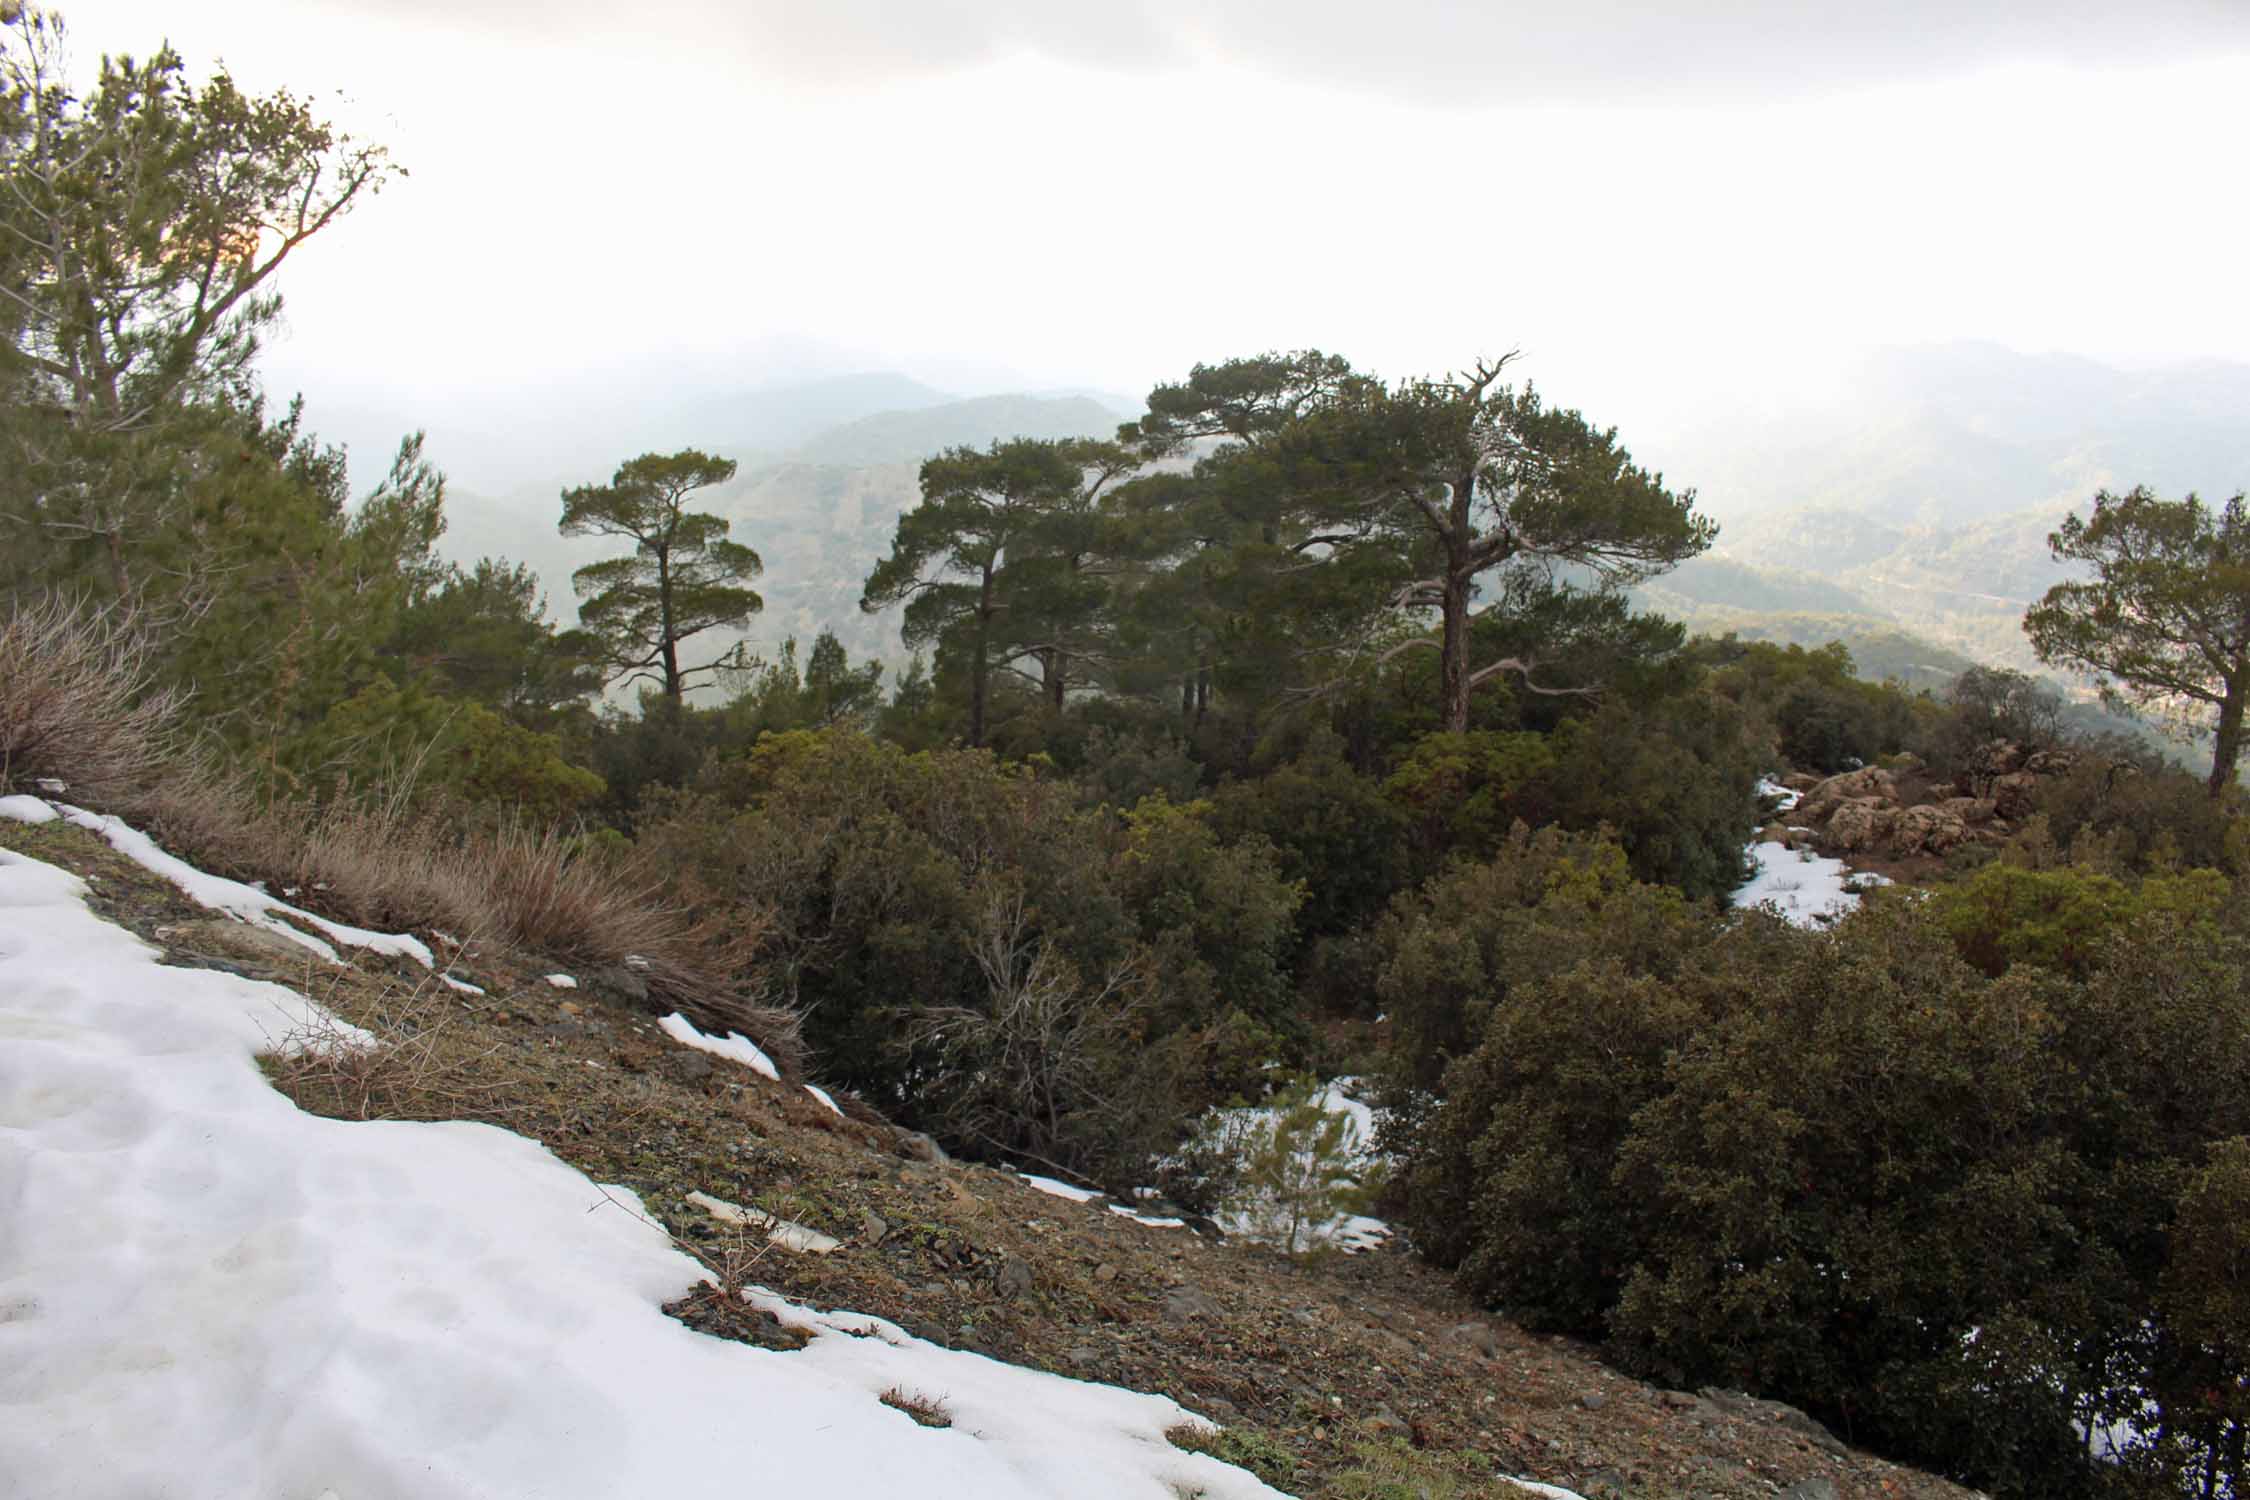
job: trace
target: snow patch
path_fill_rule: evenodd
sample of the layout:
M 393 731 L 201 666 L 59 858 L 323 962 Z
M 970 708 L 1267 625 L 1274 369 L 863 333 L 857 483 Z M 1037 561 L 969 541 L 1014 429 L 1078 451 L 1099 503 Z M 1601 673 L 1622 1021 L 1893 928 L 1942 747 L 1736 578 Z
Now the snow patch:
M 42 799 L 28 795 L 13 795 L 0 798 L 0 818 L 33 825 L 54 821 L 59 816 L 53 807 Z
M 576 978 L 570 975 L 561 973 L 555 973 L 544 976 L 544 982 L 554 988 L 564 990 L 575 990 L 579 986 Z
M 168 882 L 198 904 L 287 938 L 332 963 L 343 962 L 334 947 L 302 929 L 304 925 L 315 928 L 335 943 L 384 956 L 411 958 L 427 969 L 437 967 L 429 947 L 410 935 L 379 933 L 322 918 L 285 903 L 256 886 L 210 875 L 163 851 L 151 838 L 116 818 L 65 805 L 58 810 L 72 824 L 102 836 L 115 851 Z
M 714 1038 L 701 1032 L 682 1014 L 675 1012 L 660 1019 L 658 1024 L 665 1033 L 683 1045 L 737 1062 L 776 1082 L 780 1080 L 778 1069 L 758 1045 L 737 1033 L 729 1033 L 725 1038 Z
M 156 952 L 86 909 L 84 882 L 39 861 L 0 850 L 0 1112 L 10 1143 L 0 1173 L 8 1205 L 0 1280 L 0 1467 L 13 1493 L 119 1500 L 156 1494 L 622 1500 L 758 1493 L 1038 1500 L 1064 1494 L 1159 1500 L 1197 1490 L 1215 1500 L 1282 1500 L 1247 1472 L 1168 1446 L 1165 1429 L 1201 1420 L 1170 1400 L 1032 1371 L 928 1344 L 867 1316 L 811 1310 L 758 1290 L 749 1299 L 814 1336 L 803 1351 L 768 1351 L 695 1334 L 659 1310 L 705 1275 L 618 1189 L 603 1190 L 526 1138 L 478 1123 L 338 1122 L 305 1114 L 266 1084 L 253 1058 L 275 1035 L 322 1019 L 301 995 L 218 971 L 160 966 Z M 925 1430 L 876 1399 L 894 1385 L 942 1400 L 954 1426 Z
M 1018 1173 L 1022 1181 L 1039 1192 L 1078 1203 L 1084 1203 L 1107 1196 L 1099 1191 L 1081 1188 L 1052 1178 L 1026 1173 Z

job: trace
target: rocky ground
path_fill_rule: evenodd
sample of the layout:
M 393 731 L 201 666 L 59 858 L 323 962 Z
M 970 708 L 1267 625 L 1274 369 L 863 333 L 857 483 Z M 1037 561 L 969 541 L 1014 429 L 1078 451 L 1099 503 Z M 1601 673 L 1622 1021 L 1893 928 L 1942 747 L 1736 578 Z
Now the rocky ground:
M 535 1137 L 597 1181 L 623 1185 L 724 1283 L 759 1283 L 796 1299 L 882 1315 L 933 1341 L 1083 1378 L 1165 1393 L 1225 1424 L 1273 1481 L 1302 1495 L 1346 1494 L 1338 1480 L 1378 1443 L 1461 1457 L 1464 1472 L 1522 1474 L 1602 1500 L 1738 1500 L 1963 1496 L 1969 1491 L 1856 1451 L 1797 1411 L 1732 1393 L 1664 1391 L 1610 1370 L 1586 1347 L 1527 1333 L 1463 1300 L 1445 1279 L 1400 1249 L 1308 1260 L 1139 1222 L 1038 1192 L 1011 1173 L 947 1160 L 846 1100 L 855 1117 L 838 1116 L 800 1087 L 675 1043 L 634 1000 L 630 974 L 579 975 L 579 989 L 553 988 L 536 962 L 455 946 L 452 974 L 486 993 L 458 992 L 408 963 L 333 968 L 278 938 L 214 917 L 76 828 L 0 823 L 0 841 L 89 877 L 97 909 L 164 949 L 172 963 L 215 966 L 300 987 L 386 1044 L 357 1056 L 322 1047 L 271 1071 L 302 1106 L 346 1118 L 477 1118 Z M 792 1337 L 723 1296 L 685 1289 L 673 1312 L 706 1331 L 786 1349 Z M 829 1253 L 792 1253 L 735 1224 L 712 1201 L 773 1215 L 835 1241 Z M 623 1193 L 592 1211 L 637 1211 Z
M 2031 817 L 2042 781 L 2071 771 L 2076 762 L 2068 750 L 2033 751 L 2004 740 L 1988 743 L 1955 774 L 1940 778 L 1913 755 L 1827 777 L 1795 772 L 1781 781 L 1800 800 L 1777 816 L 1759 837 L 1848 859 L 1854 868 L 1910 882 L 1923 882 L 1943 871 L 1955 851 L 1971 846 L 2004 844 Z

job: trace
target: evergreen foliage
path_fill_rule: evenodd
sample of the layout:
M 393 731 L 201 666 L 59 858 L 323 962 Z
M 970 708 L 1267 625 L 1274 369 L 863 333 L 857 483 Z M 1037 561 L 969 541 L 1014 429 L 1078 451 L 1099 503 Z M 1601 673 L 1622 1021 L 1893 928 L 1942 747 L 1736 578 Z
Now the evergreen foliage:
M 685 640 L 719 627 L 744 625 L 763 605 L 759 596 L 744 585 L 762 570 L 761 560 L 751 548 L 728 539 L 729 523 L 721 516 L 687 510 L 685 501 L 694 491 L 732 479 L 737 465 L 691 449 L 668 455 L 645 454 L 620 466 L 607 486 L 581 486 L 565 491 L 559 528 L 565 536 L 602 536 L 632 541 L 632 553 L 582 566 L 573 575 L 583 627 L 599 642 L 613 682 L 654 682 L 669 707 L 676 710 L 693 679 L 744 665 L 740 644 L 707 663 L 683 667 L 679 648 Z

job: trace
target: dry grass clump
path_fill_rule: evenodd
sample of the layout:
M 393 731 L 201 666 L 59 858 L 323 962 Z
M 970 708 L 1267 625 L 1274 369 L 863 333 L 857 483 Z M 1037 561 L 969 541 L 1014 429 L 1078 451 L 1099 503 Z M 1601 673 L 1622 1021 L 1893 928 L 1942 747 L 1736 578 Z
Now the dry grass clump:
M 680 1011 L 707 1032 L 741 1032 L 792 1074 L 802 1071 L 805 1053 L 795 1013 L 760 1001 L 746 982 L 766 924 L 751 910 L 700 920 L 666 898 L 659 876 L 635 860 L 586 850 L 560 831 L 513 823 L 463 832 L 381 806 L 348 805 L 317 809 L 294 803 L 259 804 L 242 788 L 206 776 L 170 779 L 126 799 L 120 811 L 181 855 L 233 879 L 257 879 L 328 916 L 376 929 L 478 933 L 487 941 L 586 968 L 606 970 L 613 988 L 644 992 L 652 1008 Z
M 901 1387 L 895 1385 L 880 1393 L 878 1398 L 881 1403 L 906 1414 L 921 1426 L 933 1428 L 950 1428 L 953 1420 L 942 1400 L 907 1392 Z
M 760 1002 L 745 980 L 767 924 L 755 913 L 731 907 L 722 919 L 698 919 L 664 895 L 665 882 L 642 864 L 586 851 L 560 831 L 516 823 L 465 830 L 414 816 L 380 799 L 325 806 L 261 800 L 242 782 L 217 775 L 186 746 L 176 695 L 155 690 L 145 640 L 115 618 L 52 601 L 13 604 L 0 620 L 0 793 L 35 789 L 42 778 L 66 783 L 72 800 L 123 816 L 182 856 L 217 874 L 259 882 L 325 915 L 380 930 L 469 931 L 541 958 L 617 972 L 615 986 L 662 1010 L 678 1009 L 706 1031 L 742 1033 L 794 1074 L 805 1054 L 793 1012 Z
M 0 623 L 0 793 L 30 790 L 48 777 L 68 783 L 77 796 L 110 796 L 148 783 L 180 755 L 182 746 L 175 727 L 176 697 L 154 690 L 145 640 L 114 617 L 49 599 L 13 605 Z
M 320 985 L 308 985 L 306 991 L 322 1008 L 278 1039 L 260 1059 L 274 1085 L 307 1112 L 340 1119 L 441 1120 L 471 1118 L 495 1121 L 506 1116 L 505 1085 L 485 1066 L 495 1049 L 479 1049 L 465 1039 L 456 1008 L 432 977 L 412 985 L 389 980 L 358 1008 L 368 1024 L 355 1030 L 328 1011 Z M 349 981 L 341 975 L 330 981 L 330 987 Z

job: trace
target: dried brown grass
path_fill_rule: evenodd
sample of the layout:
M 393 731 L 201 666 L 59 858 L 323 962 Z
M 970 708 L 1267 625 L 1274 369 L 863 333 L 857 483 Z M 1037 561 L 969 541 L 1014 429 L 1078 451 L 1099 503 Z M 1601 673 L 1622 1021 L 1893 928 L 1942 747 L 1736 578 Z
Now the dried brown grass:
M 317 809 L 294 803 L 260 804 L 241 787 L 205 776 L 164 781 L 127 799 L 120 811 L 174 851 L 219 874 L 263 881 L 326 915 L 375 929 L 468 933 L 542 959 L 607 971 L 613 988 L 645 990 L 652 1008 L 680 1011 L 705 1030 L 747 1035 L 793 1075 L 802 1071 L 806 1054 L 795 1013 L 758 998 L 753 961 L 767 927 L 759 913 L 744 909 L 700 920 L 666 897 L 663 879 L 636 859 L 589 851 L 558 830 L 513 823 L 464 832 L 378 806 L 356 805 Z
M 0 621 L 0 792 L 32 791 L 43 778 L 64 782 L 80 797 L 113 796 L 148 784 L 181 756 L 176 696 L 155 689 L 146 640 L 115 617 L 49 599 L 14 605 Z
M 260 799 L 243 780 L 220 775 L 188 748 L 175 695 L 155 690 L 145 640 L 113 618 L 50 601 L 14 605 L 0 621 L 0 791 L 33 790 L 47 777 L 66 784 L 71 799 L 126 817 L 172 851 L 214 873 L 267 884 L 322 914 L 374 929 L 467 932 L 544 960 L 617 971 L 615 988 L 645 993 L 652 1008 L 681 1010 L 702 1029 L 746 1035 L 794 1075 L 806 1055 L 794 1013 L 762 1001 L 753 981 L 753 958 L 768 928 L 760 913 L 731 907 L 722 918 L 699 918 L 666 895 L 666 880 L 645 864 L 588 851 L 562 831 L 516 822 L 469 830 L 414 816 L 379 796 L 328 806 Z

